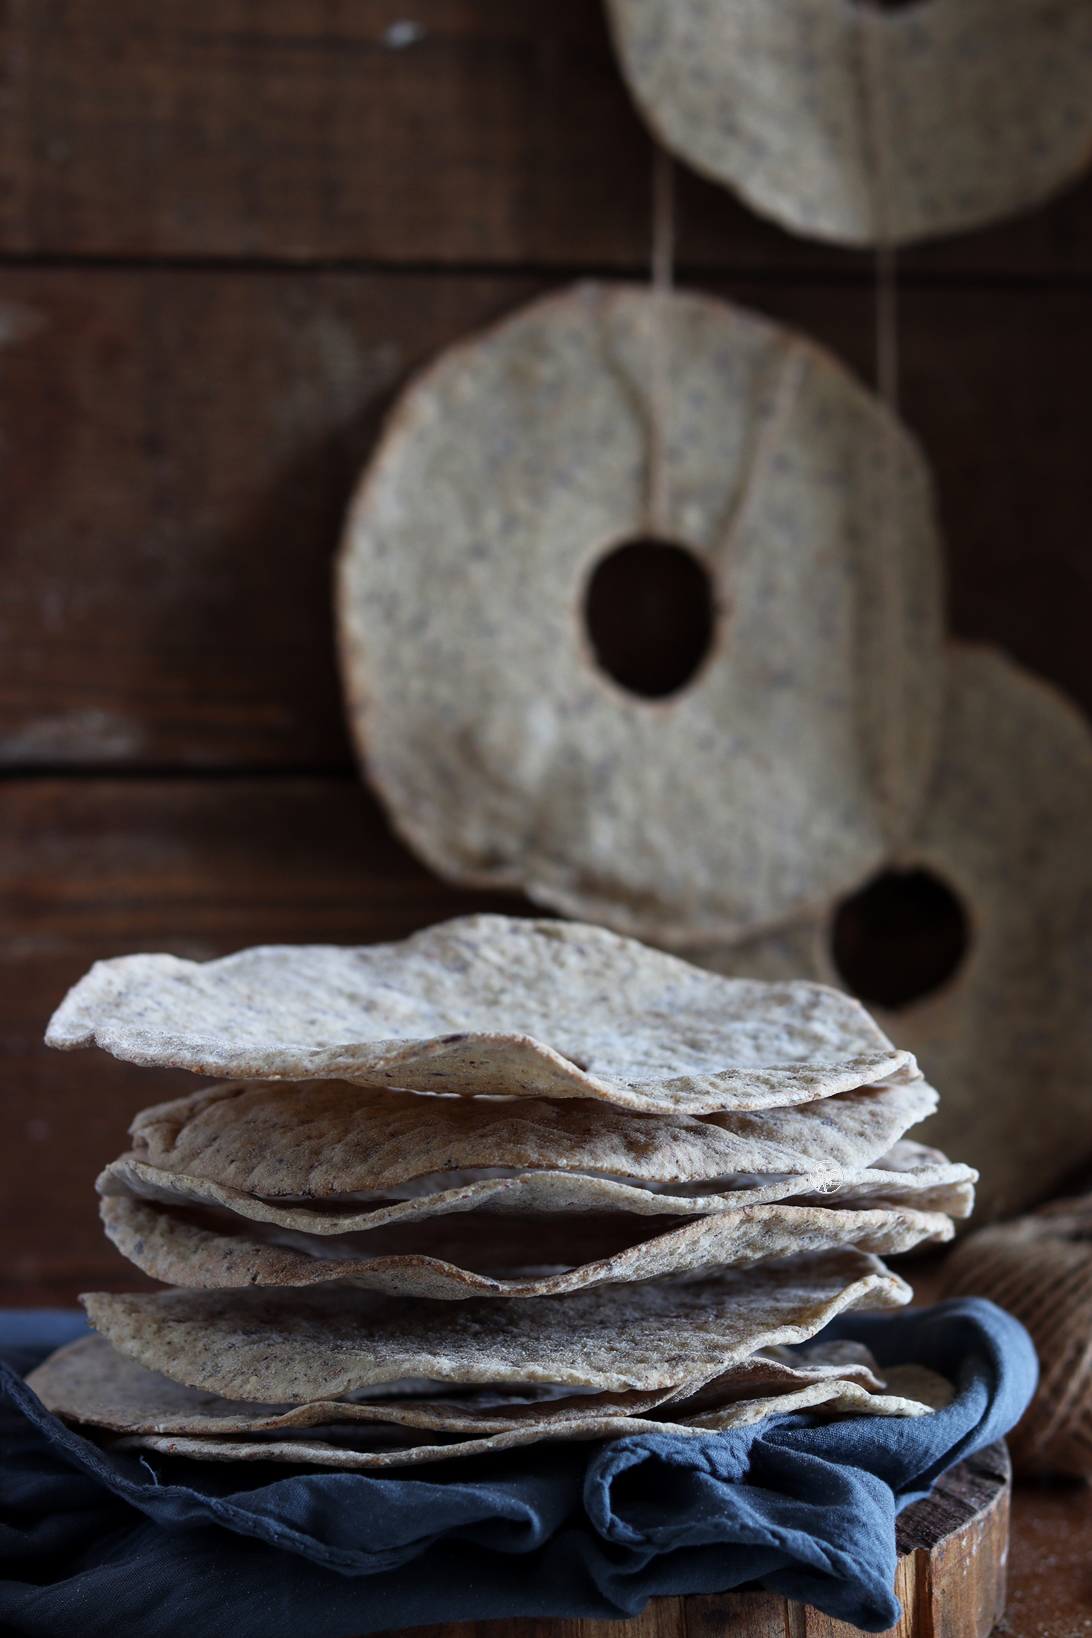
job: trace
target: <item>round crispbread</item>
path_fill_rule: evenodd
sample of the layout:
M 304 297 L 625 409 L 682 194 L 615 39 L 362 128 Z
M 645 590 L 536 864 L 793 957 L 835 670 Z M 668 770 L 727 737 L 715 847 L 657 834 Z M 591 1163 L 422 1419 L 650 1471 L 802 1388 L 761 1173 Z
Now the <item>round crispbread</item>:
M 942 632 L 938 542 L 930 475 L 913 439 L 829 353 L 762 317 L 701 295 L 656 296 L 637 286 L 584 286 L 544 299 L 440 357 L 403 395 L 351 506 L 338 571 L 339 644 L 351 724 L 370 779 L 400 832 L 438 873 L 460 883 L 523 888 L 536 902 L 668 946 L 771 922 L 840 891 L 883 857 L 888 816 L 884 787 L 892 654 L 899 655 L 903 801 L 912 817 L 929 773 L 938 705 Z M 599 667 L 585 624 L 584 601 L 596 565 L 617 547 L 649 532 L 646 501 L 654 448 L 662 451 L 666 513 L 654 529 L 707 569 L 717 613 L 711 650 L 691 682 L 667 699 L 640 698 Z M 887 563 L 877 544 L 879 515 L 892 515 L 892 487 L 898 520 Z M 659 344 L 670 363 L 657 409 L 653 362 Z
M 321 1426 L 386 1423 L 437 1434 L 476 1435 L 506 1432 L 523 1426 L 541 1429 L 604 1417 L 632 1417 L 672 1403 L 685 1415 L 714 1414 L 727 1405 L 775 1397 L 818 1384 L 853 1384 L 872 1394 L 882 1394 L 887 1384 L 870 1355 L 859 1345 L 843 1343 L 754 1355 L 692 1391 L 671 1388 L 613 1393 L 567 1393 L 554 1398 L 514 1389 L 443 1391 L 441 1384 L 413 1383 L 402 1393 L 385 1391 L 373 1399 L 323 1399 L 292 1407 L 244 1403 L 183 1385 L 122 1355 L 102 1336 L 80 1338 L 58 1350 L 27 1376 L 28 1384 L 52 1413 L 72 1422 L 123 1432 L 222 1437 L 234 1434 L 298 1433 Z
M 813 1364 L 806 1353 L 792 1362 L 753 1357 L 687 1400 L 668 1390 L 657 1393 L 602 1394 L 537 1403 L 474 1405 L 472 1400 L 387 1399 L 377 1403 L 321 1401 L 293 1409 L 242 1404 L 182 1386 L 118 1354 L 105 1340 L 94 1336 L 66 1346 L 32 1372 L 27 1382 L 52 1412 L 79 1426 L 122 1432 L 113 1449 L 145 1449 L 206 1460 L 277 1460 L 348 1469 L 384 1468 L 464 1457 L 551 1440 L 588 1440 L 648 1434 L 699 1435 L 805 1409 L 829 1415 L 919 1416 L 951 1400 L 950 1384 L 919 1367 L 895 1368 L 888 1381 L 877 1378 L 873 1367 L 848 1360 L 835 1364 Z
M 450 1250 L 443 1243 L 448 1220 L 440 1218 L 433 1244 L 420 1249 L 370 1248 L 367 1235 L 340 1240 L 261 1226 L 229 1212 L 214 1217 L 119 1196 L 106 1196 L 100 1207 L 108 1236 L 124 1256 L 154 1278 L 174 1286 L 199 1289 L 305 1287 L 332 1281 L 397 1295 L 456 1301 L 482 1296 L 542 1299 L 604 1285 L 643 1281 L 716 1266 L 744 1267 L 759 1261 L 846 1246 L 881 1255 L 899 1254 L 924 1243 L 950 1240 L 954 1228 L 948 1216 L 897 1205 L 854 1210 L 812 1205 L 765 1204 L 703 1217 L 640 1239 L 619 1251 L 600 1257 L 593 1244 L 582 1247 L 575 1267 L 567 1217 L 531 1223 L 534 1268 L 512 1268 L 510 1219 L 458 1213 L 454 1227 L 476 1229 L 469 1245 Z
M 904 863 L 932 873 L 952 891 L 968 918 L 969 948 L 961 967 L 940 990 L 895 1012 L 876 1011 L 886 1031 L 917 1054 L 944 1094 L 938 1111 L 924 1126 L 923 1135 L 967 1157 L 982 1173 L 978 1199 L 985 1215 L 1002 1215 L 1037 1200 L 1092 1152 L 1092 853 L 1089 847 L 1089 816 L 1092 811 L 1092 735 L 1083 717 L 1054 688 L 990 649 L 959 644 L 949 652 L 947 708 L 935 782 L 916 843 Z M 836 977 L 829 952 L 832 912 L 792 938 L 709 951 L 698 957 L 727 972 Z
M 140 1112 L 129 1127 L 134 1147 L 123 1162 L 144 1172 L 202 1178 L 275 1204 L 332 1203 L 348 1195 L 362 1207 L 458 1191 L 482 1181 L 500 1182 L 547 1173 L 609 1185 L 604 1202 L 621 1190 L 627 1199 L 642 1191 L 655 1201 L 720 1193 L 738 1178 L 757 1183 L 764 1176 L 839 1182 L 870 1166 L 937 1106 L 937 1093 L 920 1080 L 898 1085 L 857 1089 L 788 1108 L 719 1114 L 709 1117 L 637 1114 L 598 1101 L 570 1099 L 464 1099 L 429 1097 L 338 1082 L 224 1084 Z
M 357 947 L 263 946 L 202 964 L 162 954 L 125 956 L 98 963 L 68 994 L 50 1021 L 46 1042 L 63 1050 L 97 1044 L 121 1059 L 229 1077 L 299 1080 L 330 1076 L 369 1085 L 475 1096 L 593 1098 L 642 1112 L 694 1113 L 797 1105 L 865 1085 L 921 1079 L 910 1054 L 894 1048 L 861 1006 L 830 988 L 805 983 L 774 986 L 729 981 L 599 927 L 481 914 L 440 924 L 401 942 Z
M 1092 13 L 1085 0 L 931 0 L 891 9 L 863 0 L 607 0 L 623 70 L 643 114 L 666 147 L 707 176 L 728 185 L 758 212 L 807 237 L 855 245 L 919 240 L 986 225 L 1033 206 L 1078 177 L 1092 160 Z
M 547 1383 L 612 1392 L 701 1385 L 762 1348 L 807 1340 L 840 1313 L 853 1308 L 897 1308 L 911 1299 L 910 1288 L 873 1256 L 842 1250 L 778 1259 L 739 1270 L 725 1269 L 631 1285 L 606 1286 L 534 1302 L 491 1297 L 456 1303 L 388 1296 L 341 1285 L 289 1290 L 174 1290 L 146 1297 L 95 1293 L 81 1297 L 92 1324 L 120 1353 L 179 1382 L 229 1398 L 286 1406 L 410 1379 L 454 1384 Z

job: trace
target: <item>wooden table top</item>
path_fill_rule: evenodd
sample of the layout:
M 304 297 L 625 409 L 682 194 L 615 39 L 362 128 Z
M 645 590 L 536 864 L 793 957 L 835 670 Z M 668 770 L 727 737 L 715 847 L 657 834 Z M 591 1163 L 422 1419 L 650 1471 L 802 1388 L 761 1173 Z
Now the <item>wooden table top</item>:
M 1008 1602 L 1004 1621 L 998 1632 L 1008 1638 L 1087 1638 L 1092 1631 L 1092 1489 L 1075 1482 L 1032 1484 L 1024 1482 L 1014 1485 L 1011 1522 Z

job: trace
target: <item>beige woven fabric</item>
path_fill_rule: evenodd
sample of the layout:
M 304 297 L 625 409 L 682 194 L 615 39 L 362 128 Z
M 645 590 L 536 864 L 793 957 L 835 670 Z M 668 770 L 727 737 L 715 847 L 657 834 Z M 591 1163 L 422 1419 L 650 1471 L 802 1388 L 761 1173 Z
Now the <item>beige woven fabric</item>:
M 903 663 L 899 705 L 904 825 L 918 812 L 935 742 L 942 633 L 938 543 L 930 475 L 913 439 L 828 353 L 765 319 L 710 298 L 590 284 L 544 299 L 440 357 L 403 395 L 351 506 L 338 572 L 339 641 L 350 719 L 368 775 L 404 838 L 442 875 L 458 882 L 523 888 L 541 904 L 665 945 L 735 935 L 822 902 L 879 863 L 885 849 L 889 663 L 893 643 Z M 663 464 L 664 536 L 688 548 L 711 573 L 719 615 L 712 650 L 693 682 L 666 700 L 636 698 L 598 668 L 584 625 L 583 598 L 594 567 L 614 547 L 644 533 L 653 452 Z M 875 541 L 893 482 L 900 526 L 892 543 L 898 615 Z M 667 373 L 662 392 L 653 392 L 658 337 Z
M 931 0 L 870 14 L 860 0 L 607 0 L 619 56 L 640 110 L 666 147 L 710 178 L 728 184 L 756 211 L 805 236 L 856 245 L 917 240 L 981 226 L 1035 205 L 1080 175 L 1092 159 L 1092 13 L 1085 0 Z M 885 142 L 886 198 L 878 197 L 876 141 Z
M 991 1299 L 1023 1322 L 1032 1336 L 1042 1372 L 1035 1398 L 1016 1429 L 1007 1438 L 1017 1472 L 1092 1478 L 1092 1197 L 1055 1202 L 1032 1216 L 982 1230 L 968 1237 L 945 1266 L 943 1295 L 979 1295 Z

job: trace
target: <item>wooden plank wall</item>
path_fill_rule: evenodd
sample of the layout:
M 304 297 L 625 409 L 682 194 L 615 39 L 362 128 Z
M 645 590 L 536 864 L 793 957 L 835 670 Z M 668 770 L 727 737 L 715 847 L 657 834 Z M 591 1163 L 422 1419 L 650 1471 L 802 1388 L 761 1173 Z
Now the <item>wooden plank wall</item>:
M 0 1301 L 69 1302 L 81 1287 L 140 1285 L 100 1236 L 91 1185 L 137 1108 L 193 1085 L 88 1054 L 50 1055 L 39 1044 L 50 1009 L 92 958 L 148 947 L 209 956 L 258 940 L 398 937 L 441 916 L 497 900 L 444 888 L 406 854 L 356 780 L 341 715 L 331 641 L 328 572 L 346 497 L 398 385 L 438 349 L 537 293 L 578 277 L 643 277 L 649 245 L 650 147 L 613 63 L 599 0 L 92 0 L 9 0 L 0 11 L 0 952 L 4 982 L 0 1004 Z M 936 465 L 948 544 L 952 624 L 961 634 L 994 640 L 1092 706 L 1092 461 L 1092 184 L 1017 222 L 908 254 L 902 262 L 905 411 Z M 679 174 L 679 277 L 803 327 L 867 375 L 873 366 L 870 261 L 790 239 L 685 171 Z

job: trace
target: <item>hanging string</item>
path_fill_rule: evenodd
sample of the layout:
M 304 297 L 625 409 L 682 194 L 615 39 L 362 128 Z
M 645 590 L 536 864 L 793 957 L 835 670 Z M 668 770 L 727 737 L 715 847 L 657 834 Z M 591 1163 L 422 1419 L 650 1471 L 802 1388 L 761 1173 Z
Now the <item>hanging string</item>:
M 892 206 L 893 186 L 889 90 L 885 44 L 886 12 L 882 0 L 864 0 L 864 68 L 866 111 L 876 245 L 874 262 L 875 276 L 875 343 L 877 392 L 883 403 L 896 418 L 899 410 L 900 379 L 897 252 L 895 244 Z
M 782 443 L 798 398 L 809 353 L 808 348 L 797 341 L 790 340 L 781 346 L 769 406 L 759 426 L 738 497 L 733 507 L 717 551 L 722 580 L 729 584 L 742 537 L 752 518 L 758 500 Z
M 905 623 L 902 552 L 902 502 L 898 416 L 900 392 L 898 278 L 892 206 L 893 188 L 889 81 L 885 46 L 886 18 L 882 0 L 861 0 L 865 105 L 876 247 L 875 260 L 876 381 L 878 394 L 887 412 L 883 419 L 877 537 L 880 565 L 882 672 L 880 771 L 883 833 L 890 862 L 897 864 L 906 857 L 910 839 L 906 706 Z
M 652 234 L 651 279 L 653 303 L 651 381 L 650 450 L 646 512 L 646 533 L 656 538 L 670 537 L 668 452 L 671 412 L 671 325 L 675 250 L 674 161 L 658 143 L 654 148 L 652 178 Z M 739 543 L 780 444 L 799 392 L 807 354 L 805 348 L 789 343 L 779 359 L 769 407 L 761 423 L 739 493 L 716 552 L 727 577 Z
M 674 190 L 674 162 L 664 149 L 656 143 L 653 153 L 652 186 L 652 252 L 651 256 L 652 324 L 649 453 L 644 532 L 654 539 L 669 538 L 670 505 L 668 461 L 671 385 L 671 307 L 674 279 L 675 227 Z
M 674 282 L 675 227 L 674 190 L 674 163 L 670 155 L 658 144 L 654 147 L 653 164 L 653 224 L 651 274 L 654 291 L 670 294 Z
M 875 345 L 877 393 L 884 404 L 897 418 L 900 402 L 900 371 L 897 252 L 891 243 L 878 243 L 875 254 L 875 300 L 876 332 Z

